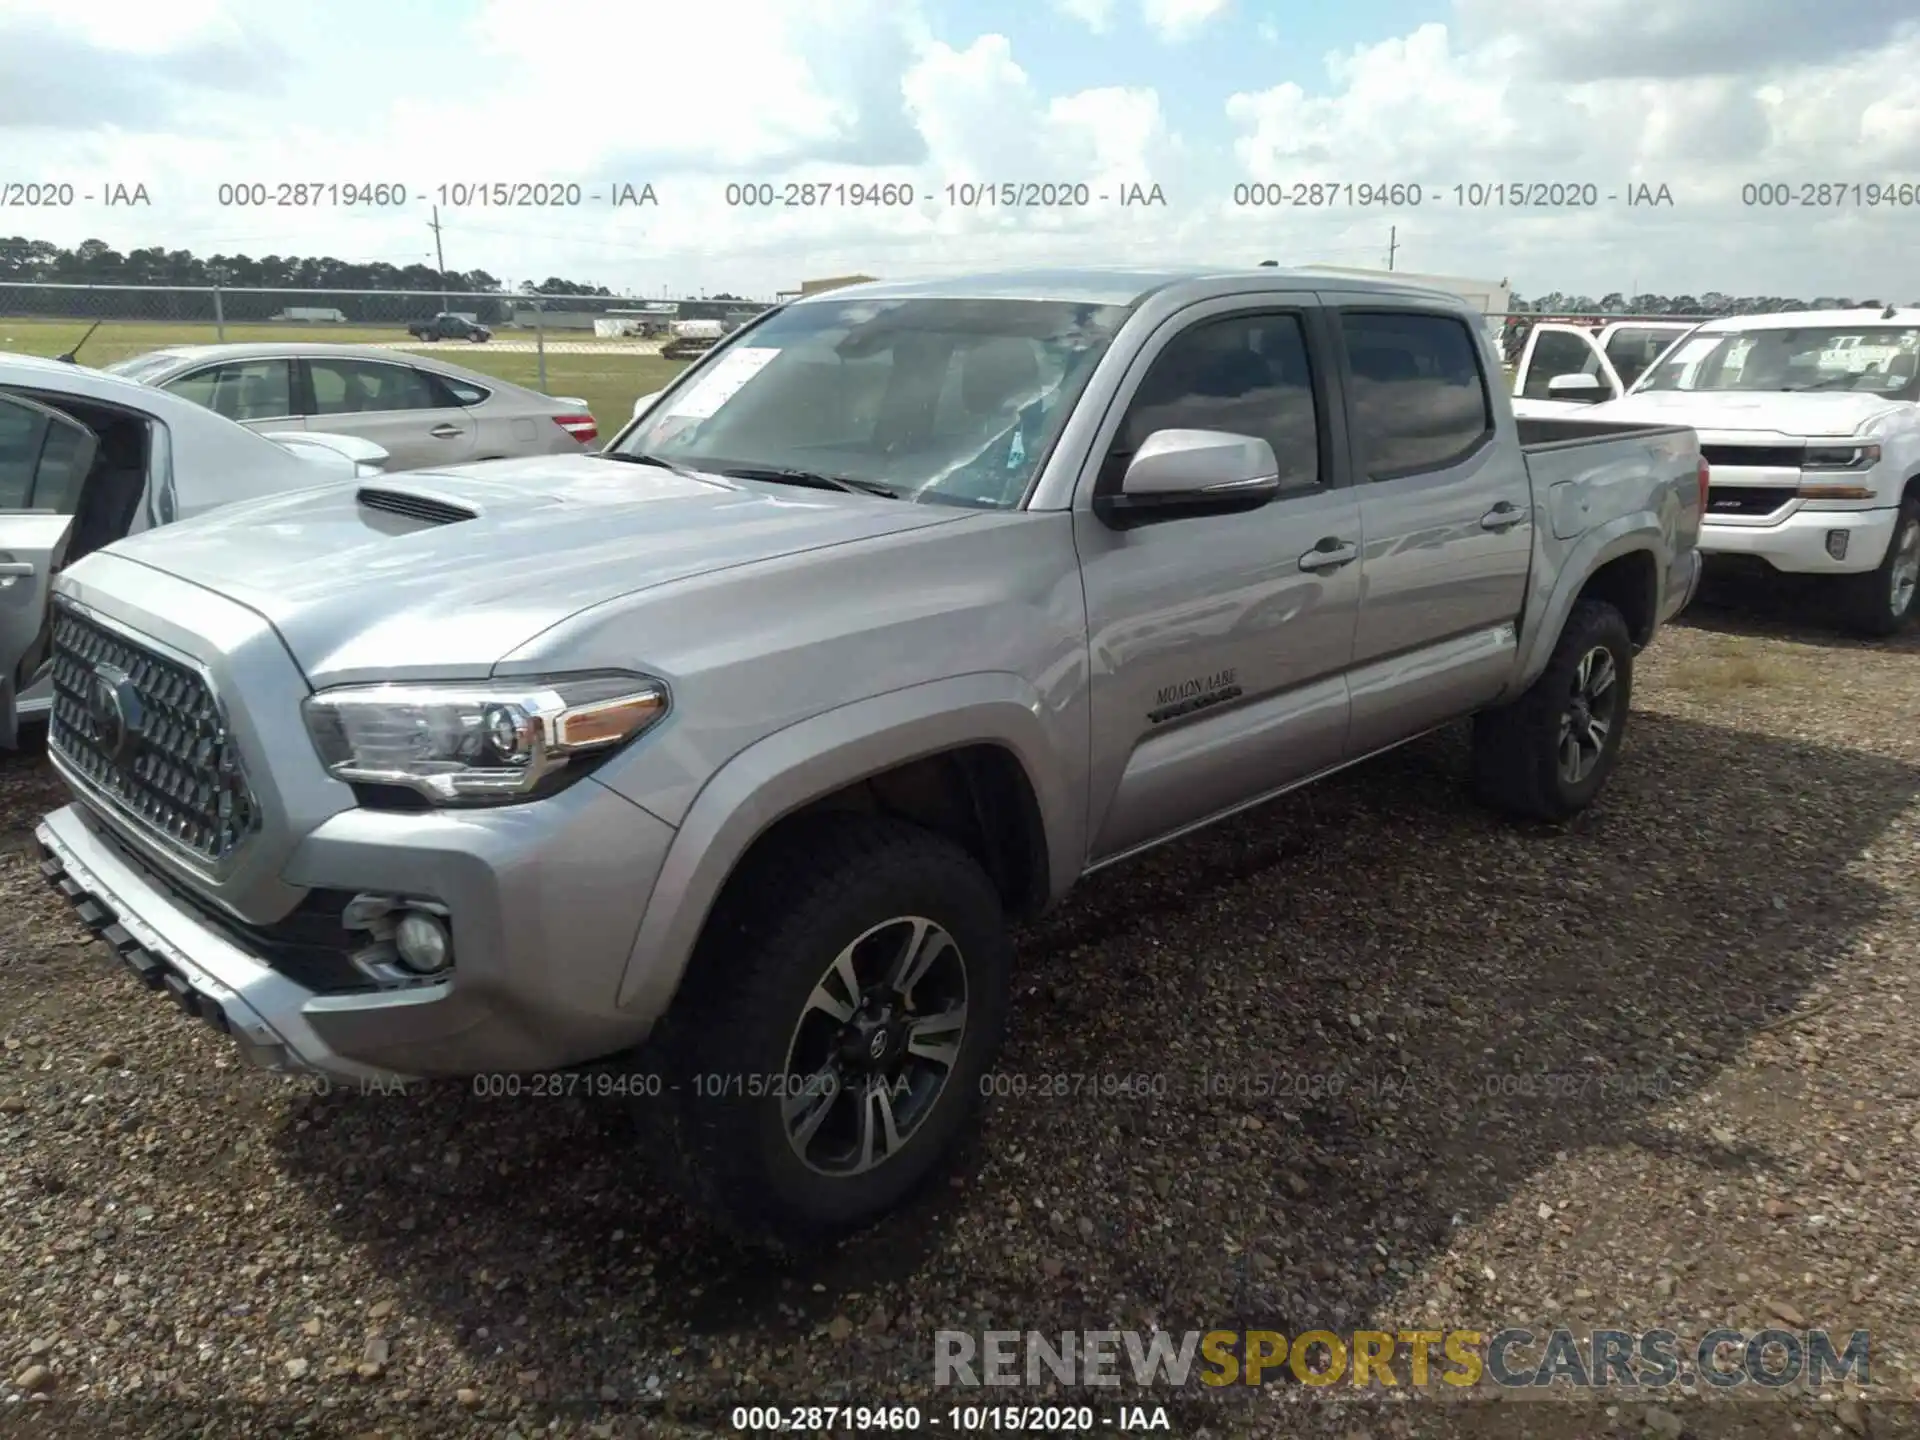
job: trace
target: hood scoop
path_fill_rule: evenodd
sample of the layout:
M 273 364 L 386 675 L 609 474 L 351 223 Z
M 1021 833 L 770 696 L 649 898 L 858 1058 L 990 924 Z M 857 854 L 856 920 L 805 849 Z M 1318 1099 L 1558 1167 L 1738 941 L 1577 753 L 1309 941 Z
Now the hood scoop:
M 380 487 L 360 487 L 355 496 L 362 507 L 430 525 L 447 525 L 478 518 L 479 512 L 471 507 L 437 496 Z

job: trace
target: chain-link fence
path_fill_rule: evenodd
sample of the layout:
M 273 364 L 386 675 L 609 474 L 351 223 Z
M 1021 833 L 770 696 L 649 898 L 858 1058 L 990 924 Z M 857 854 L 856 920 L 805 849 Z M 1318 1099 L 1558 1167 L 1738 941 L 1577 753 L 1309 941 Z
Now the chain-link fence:
M 534 358 L 540 389 L 548 386 L 547 356 L 644 356 L 692 352 L 764 311 L 772 301 L 727 296 L 687 298 L 440 291 L 367 291 L 86 284 L 0 281 L 0 349 L 51 355 L 69 352 L 84 336 L 83 360 L 96 366 L 165 346 L 305 339 L 378 345 L 399 349 L 456 346 Z

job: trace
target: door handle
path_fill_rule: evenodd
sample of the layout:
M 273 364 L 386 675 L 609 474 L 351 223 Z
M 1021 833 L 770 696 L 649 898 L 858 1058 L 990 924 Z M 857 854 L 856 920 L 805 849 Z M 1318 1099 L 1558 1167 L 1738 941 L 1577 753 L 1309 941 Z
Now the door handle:
M 28 578 L 34 576 L 37 572 L 36 566 L 32 562 L 20 561 L 0 562 L 0 577 L 11 578 Z
M 435 438 L 456 438 L 464 432 L 459 427 L 446 423 L 434 427 L 428 433 Z
M 1529 512 L 1526 507 L 1515 506 L 1510 502 L 1502 501 L 1491 510 L 1481 517 L 1480 524 L 1485 531 L 1502 532 L 1518 525 L 1526 519 Z
M 1299 558 L 1299 568 L 1304 571 L 1329 571 L 1340 568 L 1358 558 L 1358 546 L 1352 543 L 1339 541 L 1336 537 L 1327 537 Z

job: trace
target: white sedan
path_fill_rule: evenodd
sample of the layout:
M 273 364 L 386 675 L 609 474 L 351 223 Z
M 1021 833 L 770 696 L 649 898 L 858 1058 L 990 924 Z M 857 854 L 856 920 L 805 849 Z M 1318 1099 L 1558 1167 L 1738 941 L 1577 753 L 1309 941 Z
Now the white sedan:
M 44 714 L 51 704 L 51 687 L 45 673 L 47 598 L 54 572 L 127 535 L 185 518 L 227 503 L 380 473 L 387 457 L 381 447 L 361 439 L 303 431 L 275 437 L 259 435 L 191 401 L 117 376 L 64 361 L 0 353 L 0 747 L 15 744 L 18 718 Z

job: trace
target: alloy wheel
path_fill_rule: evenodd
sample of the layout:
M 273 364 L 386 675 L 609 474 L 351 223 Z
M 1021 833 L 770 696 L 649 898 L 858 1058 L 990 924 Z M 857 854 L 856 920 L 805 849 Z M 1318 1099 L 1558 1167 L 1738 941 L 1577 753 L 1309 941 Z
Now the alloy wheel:
M 1570 696 L 1560 722 L 1557 750 L 1559 776 L 1569 786 L 1584 782 L 1597 767 L 1615 723 L 1618 697 L 1618 668 L 1612 653 L 1606 646 L 1595 646 L 1587 651 L 1576 666 Z
M 967 1024 L 967 972 L 958 944 L 944 928 L 922 916 L 900 916 L 870 928 L 836 955 L 808 996 L 790 1037 L 781 1098 L 783 1130 L 794 1154 L 813 1171 L 838 1178 L 862 1175 L 903 1150 L 935 1108 L 959 1060 Z
M 1913 603 L 1916 588 L 1920 588 L 1920 520 L 1909 519 L 1896 536 L 1894 557 L 1890 572 L 1889 605 L 1893 616 L 1904 617 Z

